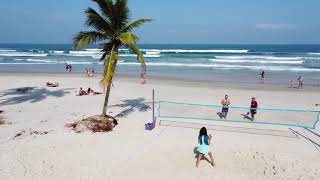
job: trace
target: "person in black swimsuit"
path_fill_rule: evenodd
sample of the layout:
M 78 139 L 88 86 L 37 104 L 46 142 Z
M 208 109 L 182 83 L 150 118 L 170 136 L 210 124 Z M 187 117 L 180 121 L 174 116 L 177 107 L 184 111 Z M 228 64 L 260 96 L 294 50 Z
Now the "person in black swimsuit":
M 262 71 L 261 74 L 261 79 L 264 84 L 265 78 L 265 71 Z

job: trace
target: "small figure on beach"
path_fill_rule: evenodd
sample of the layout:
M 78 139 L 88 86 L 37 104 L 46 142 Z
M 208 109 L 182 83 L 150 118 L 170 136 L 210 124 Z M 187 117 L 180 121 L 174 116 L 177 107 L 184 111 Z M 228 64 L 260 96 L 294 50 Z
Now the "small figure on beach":
M 91 76 L 95 76 L 95 72 L 93 67 L 91 71 Z
M 49 87 L 59 87 L 59 83 L 57 82 L 53 83 L 49 82 L 46 82 L 46 86 Z
M 263 84 L 265 80 L 265 71 L 262 71 L 260 75 L 262 76 L 260 78 L 262 82 Z
M 96 92 L 91 88 L 90 87 L 86 90 L 88 91 L 83 90 L 83 89 L 81 86 L 79 92 L 78 96 L 91 95 L 89 94 L 95 95 L 99 95 L 104 93 L 101 92 Z
M 212 137 L 210 134 L 208 137 L 207 133 L 207 129 L 204 127 L 203 126 L 200 130 L 198 138 L 198 144 L 199 144 L 197 148 L 197 156 L 196 167 L 200 166 L 199 165 L 200 160 L 206 155 L 209 155 L 211 162 L 210 162 L 212 166 L 215 166 L 214 160 L 212 154 L 210 146 Z
M 66 63 L 66 70 L 67 72 L 71 72 L 72 70 L 72 66 L 70 64 Z
M 291 80 L 290 84 L 290 88 L 293 88 L 293 80 Z
M 95 95 L 104 94 L 100 92 L 95 92 L 92 88 L 89 87 L 87 91 L 88 95 L 89 94 Z
M 315 104 L 315 106 L 320 106 L 320 104 Z
M 251 118 L 253 118 L 250 120 L 254 121 L 255 120 L 255 116 L 257 113 L 258 104 L 255 97 L 252 97 L 251 100 L 250 112 L 247 113 L 247 115 L 251 114 Z
M 230 100 L 228 96 L 229 95 L 225 95 L 225 96 L 221 101 L 222 109 L 220 117 L 222 120 L 223 118 L 226 119 L 228 114 L 229 109 L 228 107 L 230 104 Z
M 86 73 L 84 74 L 88 77 L 89 77 L 89 73 L 90 69 L 86 68 Z
M 146 73 L 142 72 L 140 75 L 140 83 L 142 84 L 146 84 Z
M 302 89 L 303 87 L 303 81 L 304 81 L 302 76 L 299 76 L 298 79 L 298 85 L 297 89 Z
M 87 95 L 89 94 L 85 91 L 84 91 L 82 87 L 80 87 L 78 96 L 82 96 Z
M 90 68 L 86 68 L 86 76 L 89 77 L 93 77 L 95 75 L 95 71 L 93 67 L 92 69 Z

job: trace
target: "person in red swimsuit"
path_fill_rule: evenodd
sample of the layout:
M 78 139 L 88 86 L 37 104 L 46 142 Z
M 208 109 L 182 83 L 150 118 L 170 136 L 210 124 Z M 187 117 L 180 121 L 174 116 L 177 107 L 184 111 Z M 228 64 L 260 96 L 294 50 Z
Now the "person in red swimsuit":
M 250 108 L 251 108 L 250 111 L 251 117 L 253 122 L 254 118 L 255 120 L 255 116 L 257 113 L 257 109 L 255 108 L 258 108 L 258 104 L 255 98 L 256 97 L 252 97 L 251 105 Z

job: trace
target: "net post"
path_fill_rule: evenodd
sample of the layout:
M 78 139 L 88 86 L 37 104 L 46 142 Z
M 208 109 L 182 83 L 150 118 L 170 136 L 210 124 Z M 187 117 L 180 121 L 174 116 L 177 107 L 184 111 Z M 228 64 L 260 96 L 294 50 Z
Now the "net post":
M 150 131 L 154 129 L 156 125 L 155 109 L 155 97 L 154 99 L 155 93 L 153 92 L 155 92 L 153 88 L 152 91 L 152 122 L 150 123 L 145 124 L 145 128 L 146 130 L 150 130 Z
M 320 112 L 318 112 L 317 116 L 317 120 L 315 122 L 313 126 L 313 129 L 316 129 L 316 125 L 320 122 Z

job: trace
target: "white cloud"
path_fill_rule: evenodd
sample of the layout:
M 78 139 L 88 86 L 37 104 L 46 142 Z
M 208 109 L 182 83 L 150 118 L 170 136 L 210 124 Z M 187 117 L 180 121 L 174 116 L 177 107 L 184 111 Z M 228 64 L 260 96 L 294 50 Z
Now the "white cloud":
M 292 30 L 297 28 L 293 25 L 289 24 L 256 24 L 256 26 L 254 26 L 258 29 L 267 30 Z

